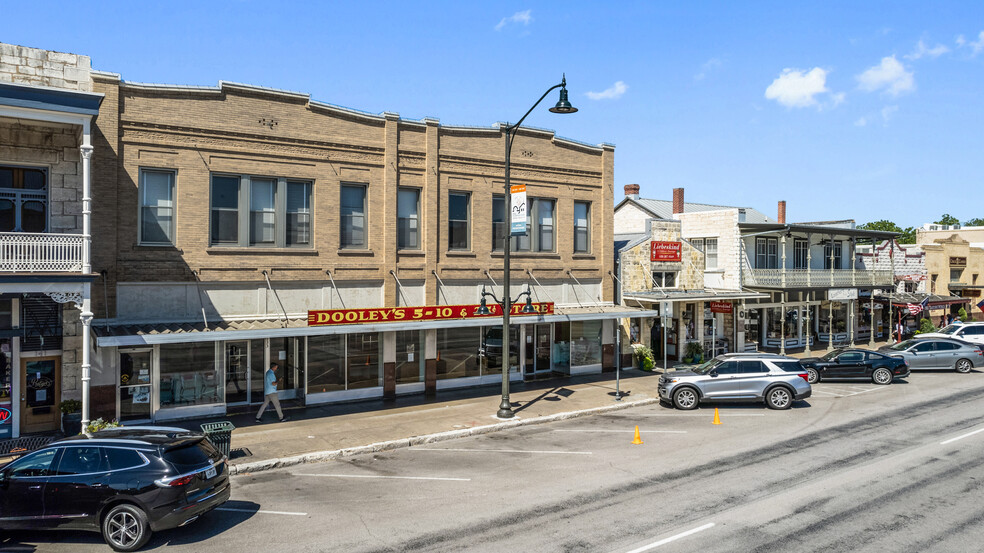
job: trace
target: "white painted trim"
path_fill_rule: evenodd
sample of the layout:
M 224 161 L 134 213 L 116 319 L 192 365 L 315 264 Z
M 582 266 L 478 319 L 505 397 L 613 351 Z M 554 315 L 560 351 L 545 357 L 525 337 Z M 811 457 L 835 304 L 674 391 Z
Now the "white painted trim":
M 354 400 L 364 399 L 381 398 L 383 394 L 383 389 L 381 386 L 328 392 L 312 393 L 307 394 L 305 401 L 305 405 L 311 405 L 340 402 Z
M 92 115 L 82 114 L 72 114 L 51 110 L 46 110 L 22 107 L 4 106 L 0 106 L 0 117 L 5 117 L 76 125 L 87 126 L 92 119 Z
M 154 421 L 159 422 L 167 420 L 176 420 L 190 418 L 196 418 L 219 415 L 225 415 L 226 411 L 226 407 L 225 403 L 216 403 L 216 404 L 185 406 L 180 407 L 159 409 L 153 413 Z

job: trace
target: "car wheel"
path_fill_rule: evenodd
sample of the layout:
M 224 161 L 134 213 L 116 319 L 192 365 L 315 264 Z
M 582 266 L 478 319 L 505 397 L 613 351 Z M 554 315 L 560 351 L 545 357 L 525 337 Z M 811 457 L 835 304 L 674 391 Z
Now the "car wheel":
M 102 535 L 107 544 L 116 551 L 129 552 L 139 549 L 149 540 L 151 533 L 146 514 L 140 508 L 130 504 L 120 504 L 113 507 L 105 516 L 102 523 Z
M 820 378 L 819 374 L 817 370 L 813 368 L 807 368 L 808 381 L 811 385 L 820 382 Z
M 693 389 L 689 387 L 684 387 L 674 392 L 673 397 L 673 402 L 676 408 L 683 410 L 691 410 L 697 407 L 699 399 L 697 392 Z
M 972 364 L 969 360 L 965 359 L 961 359 L 956 362 L 955 368 L 957 372 L 962 373 L 969 373 L 972 368 Z
M 873 372 L 872 377 L 872 381 L 876 384 L 880 385 L 884 385 L 891 384 L 893 377 L 892 372 L 885 368 L 878 368 Z
M 771 409 L 781 410 L 790 408 L 793 401 L 793 395 L 785 386 L 777 386 L 767 391 L 766 399 L 766 405 Z

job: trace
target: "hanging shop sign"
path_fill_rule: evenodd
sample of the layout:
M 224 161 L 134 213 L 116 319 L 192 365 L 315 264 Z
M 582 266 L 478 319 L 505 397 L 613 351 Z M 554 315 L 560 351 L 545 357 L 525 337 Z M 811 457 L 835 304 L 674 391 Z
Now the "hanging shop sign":
M 731 302 L 717 301 L 710 301 L 710 311 L 713 313 L 720 313 L 729 314 L 733 312 L 733 305 Z
M 854 288 L 847 288 L 843 289 L 830 289 L 828 293 L 828 299 L 834 301 L 843 301 L 857 299 L 858 297 L 858 289 Z
M 681 262 L 681 242 L 659 241 L 651 241 L 651 261 L 676 262 Z
M 949 259 L 949 265 L 952 267 L 967 267 L 967 257 L 954 257 L 950 256 Z
M 528 210 L 526 192 L 526 185 L 510 185 L 511 201 L 511 231 L 511 235 L 525 235 L 527 231 L 527 216 Z
M 499 317 L 502 315 L 502 307 L 495 303 L 487 305 L 490 314 L 476 314 L 480 306 L 474 305 L 435 306 L 355 309 L 322 310 L 308 311 L 308 326 L 319 326 L 399 322 L 433 320 L 442 320 Z M 535 313 L 522 313 L 525 303 L 511 304 L 511 317 L 529 315 L 549 315 L 554 313 L 554 302 L 544 302 L 542 303 L 532 303 Z
M 6 407 L 0 407 L 0 424 L 9 423 L 11 418 L 12 413 L 10 409 Z
M 896 281 L 903 281 L 916 282 L 923 281 L 927 280 L 927 275 L 923 274 L 906 274 L 904 275 L 896 275 Z

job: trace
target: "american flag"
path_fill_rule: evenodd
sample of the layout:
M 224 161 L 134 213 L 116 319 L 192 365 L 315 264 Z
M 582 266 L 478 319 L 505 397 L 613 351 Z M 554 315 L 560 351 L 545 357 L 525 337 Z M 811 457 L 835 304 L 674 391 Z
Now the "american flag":
M 926 297 L 920 304 L 916 304 L 908 303 L 906 306 L 910 314 L 914 316 L 919 314 L 928 306 L 929 297 Z

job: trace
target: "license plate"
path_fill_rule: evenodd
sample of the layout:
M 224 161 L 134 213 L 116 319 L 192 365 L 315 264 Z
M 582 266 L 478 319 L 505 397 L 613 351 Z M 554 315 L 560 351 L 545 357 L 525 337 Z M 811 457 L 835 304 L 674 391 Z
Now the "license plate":
M 205 477 L 206 479 L 210 479 L 216 476 L 217 472 L 215 466 L 211 467 L 205 471 Z

